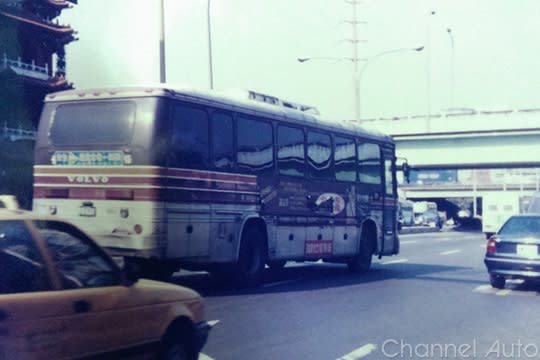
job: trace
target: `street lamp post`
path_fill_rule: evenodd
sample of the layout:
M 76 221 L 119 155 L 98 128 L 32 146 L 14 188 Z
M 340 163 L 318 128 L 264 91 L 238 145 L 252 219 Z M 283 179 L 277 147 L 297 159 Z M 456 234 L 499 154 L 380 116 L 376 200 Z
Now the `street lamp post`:
M 160 82 L 165 84 L 166 80 L 166 73 L 165 50 L 165 38 L 164 15 L 164 0 L 160 0 L 160 16 L 159 20 L 160 28 L 160 51 L 159 55 L 160 69 Z M 208 0 L 207 5 L 207 20 L 208 48 L 209 70 L 209 81 L 210 89 L 213 89 L 213 69 L 212 54 L 211 31 L 211 19 L 210 14 L 211 6 L 211 0 Z
M 160 83 L 165 83 L 166 81 L 166 77 L 165 56 L 165 40 L 164 17 L 164 0 L 161 0 L 160 3 Z
M 413 48 L 401 48 L 384 51 L 375 55 L 367 60 L 364 65 L 359 72 L 356 81 L 356 87 L 358 88 L 358 92 L 360 92 L 360 88 L 361 80 L 363 74 L 365 70 L 368 66 L 370 64 L 375 60 L 383 56 L 400 52 L 412 51 L 421 52 L 424 48 L 424 46 Z M 357 121 L 360 121 L 360 110 L 361 102 L 359 96 L 357 101 L 358 111 L 358 116 Z
M 213 72 L 212 51 L 211 30 L 211 15 L 210 11 L 211 9 L 210 4 L 211 6 L 211 0 L 208 0 L 207 5 L 207 24 L 208 32 L 207 30 L 208 36 L 208 48 L 209 70 L 209 79 L 210 89 L 213 89 L 214 85 L 213 84 Z
M 453 34 L 451 28 L 447 28 L 447 32 L 449 36 L 450 40 L 451 48 L 451 69 L 450 90 L 450 108 L 454 108 L 454 99 L 455 77 L 455 58 L 454 43 L 454 39 Z
M 355 121 L 360 122 L 360 118 L 361 114 L 360 110 L 361 108 L 360 93 L 361 95 L 360 86 L 361 78 L 365 70 L 373 61 L 382 56 L 400 52 L 409 51 L 414 51 L 419 52 L 423 50 L 424 46 L 413 48 L 400 48 L 381 52 L 372 57 L 367 60 L 364 59 L 350 58 L 345 57 L 341 58 L 331 57 L 319 57 L 297 58 L 297 62 L 298 61 L 302 63 L 312 60 L 328 60 L 341 61 L 345 60 L 353 62 L 354 66 L 354 71 L 353 75 L 355 95 L 354 102 L 355 100 Z M 365 62 L 364 66 L 358 71 L 358 60 L 364 60 Z

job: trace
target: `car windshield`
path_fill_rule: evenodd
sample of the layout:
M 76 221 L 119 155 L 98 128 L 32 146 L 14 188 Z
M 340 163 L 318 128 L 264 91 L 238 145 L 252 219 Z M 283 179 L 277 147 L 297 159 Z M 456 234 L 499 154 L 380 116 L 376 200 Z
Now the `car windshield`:
M 13 293 L 45 290 L 49 288 L 48 275 L 46 269 L 43 264 L 41 255 L 24 221 L 15 220 L 0 221 L 0 293 Z
M 540 217 L 530 217 L 511 217 L 502 227 L 499 232 L 500 235 L 531 235 L 540 236 Z

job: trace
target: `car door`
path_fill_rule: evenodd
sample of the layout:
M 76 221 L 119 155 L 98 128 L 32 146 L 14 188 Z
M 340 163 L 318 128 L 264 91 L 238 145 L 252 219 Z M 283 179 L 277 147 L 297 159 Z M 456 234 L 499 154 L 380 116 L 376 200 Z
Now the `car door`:
M 58 221 L 36 221 L 36 226 L 49 252 L 64 289 L 59 291 L 58 306 L 66 311 L 66 316 L 73 318 L 68 329 L 70 342 L 63 344 L 66 355 L 76 354 L 78 355 L 107 353 L 111 351 L 129 348 L 134 345 L 159 340 L 162 323 L 155 325 L 163 318 L 156 313 L 167 311 L 159 308 L 159 303 L 156 298 L 150 299 L 139 296 L 136 286 L 123 286 L 121 272 L 109 256 L 83 233 L 72 225 Z
M 42 251 L 35 243 L 26 221 L 19 219 L 17 220 L 0 220 L 0 358 L 19 358 L 46 359 L 59 358 L 63 352 L 62 345 L 70 340 L 63 334 L 70 325 L 72 320 L 69 316 L 65 316 L 67 312 L 59 301 L 58 283 L 54 281 L 50 269 Z

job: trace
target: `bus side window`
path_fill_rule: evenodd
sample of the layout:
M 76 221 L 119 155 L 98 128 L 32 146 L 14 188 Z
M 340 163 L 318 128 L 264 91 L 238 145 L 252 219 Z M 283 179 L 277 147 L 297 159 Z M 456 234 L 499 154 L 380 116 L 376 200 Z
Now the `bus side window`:
M 361 183 L 379 185 L 382 183 L 381 170 L 381 156 L 379 146 L 375 144 L 365 143 L 360 143 L 358 146 L 358 159 L 359 179 Z
M 394 191 L 393 167 L 392 160 L 390 159 L 385 159 L 385 189 L 386 195 L 394 197 L 395 196 Z
M 334 178 L 331 166 L 331 154 L 332 152 L 331 139 L 329 135 L 311 131 L 308 134 L 308 147 L 307 151 L 308 157 L 308 172 L 313 178 L 330 179 Z
M 206 112 L 200 109 L 181 105 L 174 106 L 173 121 L 172 145 L 174 154 L 174 158 L 171 165 L 175 166 L 204 169 L 209 166 L 209 144 L 208 117 Z
M 233 121 L 232 116 L 221 113 L 216 113 L 212 116 L 211 129 L 213 156 L 213 163 L 216 168 L 221 169 L 231 169 L 234 165 L 234 149 L 233 126 Z
M 237 163 L 239 168 L 252 173 L 269 173 L 273 171 L 273 133 L 271 124 L 264 122 L 240 117 L 237 122 L 238 129 L 237 136 Z
M 336 179 L 342 181 L 356 181 L 356 148 L 355 143 L 353 139 L 336 136 L 335 138 L 334 153 L 334 157 L 335 171 Z
M 279 173 L 283 175 L 299 176 L 302 177 L 305 173 L 305 155 L 304 134 L 301 129 L 279 125 L 277 132 L 277 152 Z

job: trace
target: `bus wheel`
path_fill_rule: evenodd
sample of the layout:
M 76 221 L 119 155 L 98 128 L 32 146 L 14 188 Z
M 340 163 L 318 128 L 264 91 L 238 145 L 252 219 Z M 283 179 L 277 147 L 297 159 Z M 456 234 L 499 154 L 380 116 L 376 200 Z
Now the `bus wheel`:
M 350 271 L 354 273 L 360 273 L 358 274 L 366 273 L 370 269 L 372 261 L 372 252 L 370 248 L 370 242 L 368 237 L 362 236 L 361 242 L 361 248 L 360 252 L 353 257 L 347 264 Z
M 152 274 L 152 279 L 158 280 L 161 281 L 167 281 L 171 280 L 172 275 L 178 270 L 179 270 L 179 266 L 177 266 L 171 263 L 167 263 L 159 262 L 158 263 L 153 265 Z
M 282 269 L 285 265 L 287 261 L 285 260 L 271 260 L 273 261 L 268 261 L 267 264 L 271 270 L 278 270 Z
M 249 226 L 244 232 L 242 237 L 238 262 L 236 272 L 236 281 L 239 286 L 246 287 L 253 287 L 261 285 L 264 268 L 266 258 L 265 253 L 264 238 L 260 230 L 254 226 Z
M 172 275 L 179 267 L 171 263 L 157 260 L 155 259 L 132 259 L 131 261 L 137 266 L 139 271 L 140 277 L 154 280 L 163 281 L 169 281 Z

